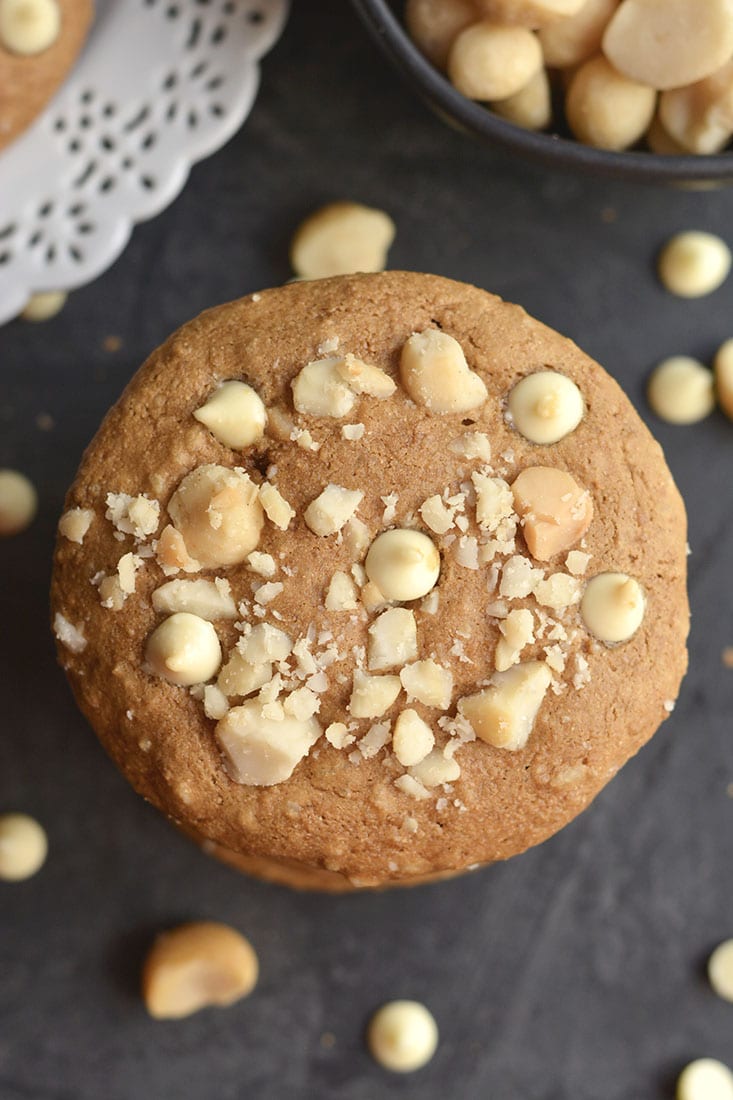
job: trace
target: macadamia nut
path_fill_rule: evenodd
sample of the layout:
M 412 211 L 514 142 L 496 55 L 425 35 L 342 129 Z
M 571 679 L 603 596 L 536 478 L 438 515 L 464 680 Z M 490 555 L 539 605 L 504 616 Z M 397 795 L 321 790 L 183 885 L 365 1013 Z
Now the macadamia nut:
M 539 37 L 545 62 L 549 67 L 563 69 L 577 66 L 599 52 L 604 31 L 611 17 L 618 6 L 620 0 L 584 0 L 583 4 L 575 14 L 557 20 L 540 30 Z
M 477 408 L 487 400 L 486 386 L 478 375 L 469 368 L 462 347 L 454 337 L 437 329 L 428 329 L 422 332 L 414 334 L 406 341 L 401 353 L 400 370 L 401 380 L 408 394 L 416 404 L 424 406 L 434 413 L 464 413 Z
M 142 978 L 143 997 L 148 1013 L 156 1019 L 180 1019 L 208 1006 L 227 1006 L 248 995 L 256 985 L 258 974 L 258 959 L 250 943 L 233 928 L 220 923 L 205 921 L 182 925 L 158 936 L 145 961 Z
M 401 691 L 401 683 L 398 676 L 390 675 L 369 675 L 357 669 L 354 673 L 352 694 L 350 700 L 349 709 L 353 718 L 366 718 L 381 717 L 392 705 Z
M 642 624 L 645 611 L 645 600 L 643 591 L 638 581 L 624 573 L 601 573 L 588 581 L 581 603 L 580 611 L 583 622 L 590 633 L 607 645 L 626 641 L 632 637 Z
M 94 512 L 90 509 L 77 508 L 70 509 L 61 516 L 58 527 L 59 533 L 70 541 L 81 546 L 94 518 Z
M 584 63 L 573 76 L 566 97 L 565 106 L 567 121 L 576 138 L 593 147 L 614 151 L 624 150 L 635 144 L 644 134 L 653 120 L 657 97 L 654 89 L 621 73 L 604 56 L 597 56 Z
M 281 719 L 274 719 L 265 714 L 267 704 L 259 696 L 231 709 L 216 726 L 216 738 L 224 753 L 227 770 L 234 782 L 250 786 L 272 786 L 289 779 L 298 763 L 307 755 L 322 733 L 322 729 L 315 717 L 300 719 L 286 714 L 283 707 Z
M 448 757 L 441 749 L 433 749 L 424 759 L 410 767 L 409 772 L 410 776 L 426 788 L 430 789 L 448 783 L 454 783 L 460 776 L 461 770 L 457 760 L 453 757 Z
M 36 513 L 37 507 L 37 493 L 32 483 L 24 474 L 11 469 L 0 469 L 0 536 L 8 536 L 18 534 L 30 525 Z
M 31 877 L 41 868 L 45 861 L 48 849 L 46 833 L 42 827 L 34 818 L 22 813 L 7 813 L 0 816 L 0 880 L 11 881 L 20 881 Z
M 412 1072 L 427 1064 L 434 1055 L 438 1042 L 438 1029 L 434 1018 L 427 1008 L 417 1001 L 398 1000 L 383 1005 L 371 1019 L 368 1031 L 368 1046 L 376 1061 L 386 1069 L 396 1072 Z
M 530 79 L 526 85 L 513 95 L 499 101 L 494 101 L 491 106 L 494 113 L 509 122 L 528 130 L 538 131 L 548 128 L 552 120 L 551 85 L 546 71 L 543 67 Z
M 515 751 L 522 749 L 527 742 L 551 679 L 550 669 L 542 662 L 532 661 L 516 665 L 494 675 L 490 686 L 475 694 L 459 700 L 458 709 L 470 724 L 479 738 L 495 747 Z
M 400 680 L 410 702 L 416 700 L 427 706 L 445 710 L 450 706 L 453 687 L 453 676 L 450 670 L 440 665 L 433 659 L 427 659 L 404 666 L 400 672 Z
M 523 648 L 534 640 L 534 618 L 531 611 L 527 609 L 514 609 L 508 612 L 507 617 L 499 622 L 499 628 L 502 635 L 497 644 L 495 655 L 495 666 L 498 672 L 502 672 L 519 663 L 520 654 Z
M 479 9 L 500 23 L 520 25 L 535 29 L 561 21 L 577 14 L 586 0 L 475 0 Z
M 23 56 L 32 56 L 43 52 L 53 45 L 59 35 L 61 27 L 61 12 L 57 0 L 0 0 L 0 44 L 10 52 Z
M 333 357 L 310 362 L 301 370 L 292 382 L 293 399 L 296 411 L 314 416 L 340 418 L 348 415 L 353 409 L 356 403 L 356 393 L 349 383 L 342 376 L 340 368 L 343 363 L 341 358 Z
M 419 716 L 415 710 L 407 708 L 400 713 L 395 723 L 392 740 L 393 751 L 399 762 L 406 767 L 418 764 L 423 760 L 433 748 L 435 741 L 434 734 L 426 722 Z
M 408 0 L 405 10 L 405 20 L 408 31 L 423 54 L 438 68 L 445 69 L 450 48 L 458 34 L 478 18 L 474 0 Z
M 728 143 L 733 133 L 733 62 L 728 62 L 722 68 L 703 80 L 687 86 L 666 91 L 660 96 L 659 119 L 670 139 L 679 147 L 679 151 L 700 154 L 714 154 L 720 152 Z
M 215 630 L 212 624 L 196 615 L 179 611 L 163 621 L 149 637 L 146 648 L 146 658 L 156 675 L 174 684 L 188 686 L 209 680 L 218 672 L 221 662 L 221 647 Z
M 379 671 L 415 660 L 417 656 L 417 629 L 414 613 L 406 608 L 391 608 L 381 613 L 368 629 L 367 665 L 370 671 Z
M 656 415 L 670 423 L 689 424 L 702 420 L 713 411 L 715 405 L 714 374 L 697 360 L 684 356 L 676 356 L 665 360 L 657 366 L 650 377 L 647 389 L 649 404 Z
M 200 466 L 184 477 L 168 503 L 168 511 L 175 526 L 182 536 L 188 552 L 206 569 L 241 563 L 258 544 L 264 520 L 263 511 L 256 486 L 245 472 L 211 464 Z
M 325 537 L 335 534 L 348 522 L 358 507 L 364 495 L 361 490 L 350 490 L 331 483 L 308 505 L 303 516 L 306 525 L 318 536 Z
M 594 509 L 589 493 L 580 487 L 570 473 L 551 467 L 530 467 L 521 472 L 512 485 L 514 508 L 521 518 L 524 537 L 531 554 L 539 561 L 547 561 L 580 541 L 592 522 Z
M 729 939 L 718 945 L 708 960 L 707 971 L 710 984 L 715 993 L 726 1001 L 733 1002 L 733 939 Z
M 372 542 L 365 561 L 365 569 L 368 577 L 377 587 L 387 600 L 403 602 L 418 599 L 427 594 L 436 584 L 440 571 L 440 556 L 435 545 L 427 535 L 414 530 L 397 528 L 382 533 Z
M 68 293 L 61 291 L 47 291 L 32 295 L 20 315 L 22 320 L 30 322 L 43 322 L 51 319 L 60 313 L 64 307 L 68 298 Z M 21 4 L 24 0 L 18 0 Z
M 486 101 L 502 100 L 519 92 L 540 70 L 543 64 L 542 51 L 537 37 L 524 27 L 500 25 L 487 18 L 471 25 L 461 32 L 453 43 L 448 56 L 448 73 L 453 84 L 461 93 L 471 99 Z
M 733 1075 L 728 1067 L 719 1061 L 704 1057 L 690 1063 L 684 1068 L 677 1081 L 676 1092 L 676 1100 L 733 1100 Z
M 533 373 L 520 380 L 510 391 L 507 401 L 508 414 L 514 427 L 533 444 L 550 444 L 558 442 L 577 428 L 583 417 L 585 409 L 582 396 L 576 384 L 566 376 L 554 371 L 547 370 Z
M 392 396 L 396 390 L 396 383 L 384 370 L 357 358 L 351 354 L 347 354 L 341 359 L 336 361 L 336 370 L 338 374 L 354 393 L 367 395 L 382 399 Z
M 315 279 L 361 272 L 377 272 L 385 269 L 387 254 L 396 233 L 394 222 L 385 212 L 350 201 L 343 201 L 326 205 L 313 213 L 299 227 L 292 241 L 290 255 L 293 270 L 300 278 Z
M 658 271 L 661 282 L 669 292 L 685 298 L 697 298 L 708 294 L 719 288 L 727 278 L 731 267 L 731 251 L 724 241 L 712 234 L 698 231 L 687 231 L 674 236 L 666 245 L 659 256 Z
M 156 612 L 164 614 L 187 612 L 206 620 L 211 621 L 236 618 L 238 611 L 232 595 L 229 582 L 220 578 L 214 580 L 201 579 L 193 580 L 173 580 L 164 584 L 153 592 L 152 603 Z
M 729 339 L 719 348 L 714 361 L 714 371 L 715 387 L 718 401 L 724 413 L 733 421 L 733 339 Z
M 208 399 L 204 405 L 194 411 L 193 416 L 208 428 L 217 440 L 227 447 L 239 449 L 248 447 L 263 437 L 267 421 L 267 413 L 263 402 L 253 388 L 247 384 L 236 380 L 231 380 L 223 383 Z

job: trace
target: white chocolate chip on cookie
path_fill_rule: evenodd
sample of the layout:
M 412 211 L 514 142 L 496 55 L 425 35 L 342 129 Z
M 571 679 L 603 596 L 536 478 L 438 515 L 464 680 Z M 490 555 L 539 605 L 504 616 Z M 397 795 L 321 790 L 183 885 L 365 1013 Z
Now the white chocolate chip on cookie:
M 217 673 L 221 664 L 221 647 L 215 630 L 211 623 L 193 614 L 181 612 L 172 615 L 161 623 L 149 637 L 146 647 L 146 658 L 156 675 L 174 684 L 188 686 L 209 680 Z
M 252 445 L 263 437 L 267 421 L 267 414 L 264 404 L 253 388 L 244 382 L 233 380 L 223 383 L 208 399 L 204 405 L 195 410 L 193 414 L 196 419 L 206 426 L 216 439 L 227 447 L 239 449 Z
M 440 556 L 435 545 L 427 535 L 414 530 L 397 528 L 382 533 L 372 542 L 365 561 L 365 569 L 368 576 L 387 600 L 408 601 L 417 599 L 427 594 L 437 582 L 440 571 Z
M 487 400 L 487 390 L 483 381 L 468 365 L 462 347 L 456 339 L 438 329 L 427 329 L 408 338 L 401 351 L 400 370 L 401 380 L 408 394 L 416 404 L 426 407 L 430 411 L 438 414 L 467 412 L 477 408 Z
M 547 370 L 533 373 L 520 380 L 512 389 L 508 397 L 508 414 L 515 428 L 531 443 L 546 444 L 556 443 L 575 430 L 582 420 L 584 413 L 584 404 L 582 396 L 576 384 L 566 376 L 554 371 Z
M 606 644 L 620 643 L 632 637 L 640 627 L 644 617 L 645 609 L 644 593 L 637 580 L 623 573 L 601 573 L 589 580 L 582 599 L 580 609 L 583 622 L 590 633 Z
M 0 0 L 0 45 L 12 53 L 22 56 L 34 56 L 50 48 L 57 39 L 61 29 L 61 15 L 58 0 Z
M 400 712 L 395 723 L 392 740 L 392 746 L 394 753 L 398 760 L 404 767 L 408 767 L 419 764 L 432 751 L 435 741 L 433 731 L 415 710 L 408 708 Z

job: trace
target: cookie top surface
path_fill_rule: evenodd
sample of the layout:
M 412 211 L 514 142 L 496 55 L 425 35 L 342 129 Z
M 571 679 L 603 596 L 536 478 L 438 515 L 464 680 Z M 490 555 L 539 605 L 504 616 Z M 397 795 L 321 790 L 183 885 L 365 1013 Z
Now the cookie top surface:
M 4 148 L 29 126 L 55 93 L 72 68 L 83 46 L 90 28 L 94 12 L 92 0 L 3 0 L 0 4 L 0 87 L 2 91 L 2 109 L 0 113 L 0 149 Z
M 61 659 L 79 702 L 105 746 L 136 788 L 184 827 L 236 854 L 303 862 L 369 886 L 509 857 L 546 838 L 577 814 L 669 715 L 686 665 L 686 514 L 660 450 L 615 382 L 577 347 L 514 306 L 475 288 L 433 276 L 392 272 L 288 285 L 210 310 L 176 332 L 140 369 L 92 441 L 68 496 L 57 547 L 52 602 Z

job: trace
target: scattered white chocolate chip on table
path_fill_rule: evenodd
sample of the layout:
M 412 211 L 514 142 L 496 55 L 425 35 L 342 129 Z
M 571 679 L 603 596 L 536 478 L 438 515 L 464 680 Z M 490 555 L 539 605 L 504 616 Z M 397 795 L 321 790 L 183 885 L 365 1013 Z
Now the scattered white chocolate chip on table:
M 0 0 L 0 46 L 15 54 L 26 57 L 37 55 L 49 49 L 58 38 L 61 27 L 61 13 L 58 0 Z
M 10 469 L 0 469 L 0 536 L 10 536 L 20 533 L 28 527 L 35 516 L 37 508 L 37 493 L 32 483 L 23 473 Z
M 702 1058 L 689 1063 L 682 1071 L 678 1078 L 676 1088 L 676 1100 L 733 1100 L 733 1074 L 727 1066 L 713 1058 Z
M 717 946 L 708 959 L 707 970 L 708 977 L 711 987 L 718 996 L 727 1001 L 733 1002 L 733 939 L 728 939 Z
M 425 1066 L 433 1057 L 437 1048 L 439 1035 L 435 1019 L 426 1006 L 419 1002 L 408 1000 L 398 1000 L 384 1004 L 373 1016 L 368 1026 L 368 1043 L 371 1054 L 380 1065 L 389 1070 L 402 1073 L 413 1072 Z
M 676 235 L 668 241 L 659 256 L 658 271 L 661 282 L 669 292 L 681 297 L 696 298 L 709 294 L 719 288 L 728 277 L 731 267 L 731 252 L 727 244 L 716 235 L 700 231 L 686 231 Z
M 647 388 L 647 396 L 652 411 L 662 419 L 674 424 L 689 424 L 698 422 L 711 414 L 715 406 L 714 374 L 700 362 L 688 356 L 675 356 L 665 360 L 657 366 L 650 377 Z
M 64 307 L 68 298 L 68 293 L 61 291 L 46 291 L 32 295 L 20 315 L 22 320 L 30 322 L 43 322 L 51 319 L 60 313 Z
M 355 202 L 343 201 L 327 205 L 314 212 L 300 225 L 291 243 L 290 256 L 293 269 L 299 278 L 316 279 L 358 272 L 379 272 L 386 266 L 386 257 L 395 235 L 395 227 L 391 218 L 384 212 Z
M 181 1019 L 209 1006 L 228 1006 L 250 994 L 257 983 L 259 967 L 256 953 L 247 939 L 228 925 L 211 921 L 200 921 L 181 925 L 159 935 L 145 959 L 142 976 L 142 994 L 148 1013 L 156 1019 Z
M 733 339 L 726 341 L 717 351 L 714 361 L 714 377 L 716 397 L 720 407 L 727 417 L 733 420 Z
M 0 880 L 11 881 L 20 881 L 31 877 L 38 872 L 46 860 L 48 845 L 46 834 L 42 826 L 31 816 L 20 813 L 5 813 L 0 816 Z

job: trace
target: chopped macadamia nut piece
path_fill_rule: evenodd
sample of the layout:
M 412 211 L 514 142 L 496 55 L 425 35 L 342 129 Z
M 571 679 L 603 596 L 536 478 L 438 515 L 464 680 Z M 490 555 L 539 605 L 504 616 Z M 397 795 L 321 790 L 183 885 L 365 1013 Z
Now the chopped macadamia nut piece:
M 370 1022 L 368 1032 L 368 1045 L 373 1058 L 387 1070 L 400 1073 L 412 1072 L 423 1067 L 432 1059 L 438 1044 L 438 1029 L 434 1017 L 422 1003 L 408 1000 L 397 1000 L 384 1005 L 375 1013 Z
M 542 570 L 533 568 L 529 559 L 520 555 L 514 555 L 505 562 L 502 570 L 499 588 L 499 595 L 508 599 L 525 598 L 532 593 L 543 576 Z
M 204 579 L 190 580 L 172 580 L 155 590 L 152 596 L 153 607 L 158 613 L 171 614 L 178 612 L 187 612 L 209 621 L 224 619 L 233 619 L 237 617 L 237 608 L 231 594 L 229 581 L 218 579 L 214 581 Z
M 58 315 L 64 307 L 68 298 L 68 293 L 61 291 L 50 291 L 35 294 L 30 297 L 20 316 L 22 320 L 30 322 L 44 322 Z M 22 3 L 24 0 L 15 0 L 16 3 Z
M 366 574 L 387 600 L 407 601 L 417 599 L 427 594 L 437 582 L 440 571 L 440 556 L 432 540 L 426 535 L 416 530 L 399 528 L 382 533 L 372 542 L 365 561 Z
M 354 673 L 352 692 L 349 705 L 349 710 L 353 718 L 368 718 L 381 717 L 392 705 L 401 691 L 401 683 L 398 676 L 390 675 L 369 675 L 358 669 Z
M 355 737 L 349 730 L 346 724 L 341 722 L 336 722 L 331 724 L 326 728 L 325 735 L 327 741 L 335 748 L 340 750 L 350 746 L 355 742 Z
M 357 399 L 355 391 L 343 378 L 339 370 L 344 361 L 342 358 L 326 358 L 308 363 L 299 373 L 292 382 L 293 398 L 295 407 L 298 412 L 314 416 L 338 418 L 346 416 L 353 410 Z
M 505 619 L 498 624 L 502 635 L 497 645 L 495 655 L 495 666 L 498 672 L 504 671 L 518 663 L 522 649 L 534 640 L 534 619 L 531 611 L 524 609 L 515 609 L 510 611 Z
M 454 758 L 445 756 L 441 750 L 433 749 L 422 761 L 410 767 L 409 774 L 424 786 L 430 789 L 446 783 L 452 783 L 460 777 L 461 771 L 459 764 Z
M 359 741 L 357 747 L 359 752 L 364 759 L 369 759 L 375 756 L 390 740 L 390 723 L 376 723 L 370 727 L 369 731 Z
M 123 592 L 119 577 L 116 573 L 115 575 L 104 577 L 99 584 L 99 594 L 102 607 L 111 610 L 117 611 L 121 610 L 127 597 L 127 593 Z
M 718 996 L 727 1001 L 733 1002 L 733 939 L 729 939 L 718 945 L 709 958 L 707 968 L 708 977 L 711 987 Z
M 444 534 L 453 526 L 455 518 L 455 510 L 446 504 L 440 496 L 436 494 L 423 502 L 419 509 L 419 513 L 427 527 L 436 534 Z
M 259 499 L 266 516 L 273 523 L 281 530 L 286 530 L 295 515 L 295 511 L 283 497 L 277 488 L 269 482 L 265 481 L 259 488 Z
M 229 705 L 227 697 L 223 691 L 216 685 L 209 684 L 205 686 L 203 696 L 203 703 L 205 716 L 216 721 L 220 720 L 229 711 Z
M 571 68 L 580 64 L 599 52 L 604 31 L 612 15 L 618 6 L 620 0 L 584 0 L 579 10 L 573 15 L 557 20 L 540 30 L 539 39 L 542 47 L 545 64 L 552 68 Z
M 401 380 L 410 398 L 416 403 L 437 414 L 460 413 L 476 409 L 487 400 L 487 391 L 484 382 L 468 365 L 462 347 L 454 337 L 437 329 L 427 329 L 408 338 L 401 351 L 400 370 Z
M 582 551 L 573 550 L 568 553 L 565 564 L 569 572 L 576 576 L 582 576 L 587 570 L 588 565 L 591 559 L 591 555 Z
M 259 605 L 264 606 L 270 603 L 282 593 L 285 585 L 281 582 L 264 582 L 256 590 L 254 596 L 255 603 Z
M 535 29 L 550 25 L 573 16 L 580 10 L 585 0 L 477 0 L 477 6 L 479 10 L 494 18 L 496 22 L 524 26 Z
M 213 625 L 200 617 L 186 612 L 178 612 L 164 620 L 153 632 L 148 639 L 145 652 L 147 661 L 156 675 L 174 684 L 186 686 L 204 682 L 215 676 L 221 666 L 221 647 Z
M 143 559 L 130 552 L 121 557 L 118 562 L 117 570 L 117 574 L 121 591 L 126 595 L 134 593 L 136 585 L 136 573 L 143 563 Z
M 108 493 L 106 497 L 107 509 L 105 515 L 119 533 L 133 535 L 135 539 L 141 541 L 154 534 L 158 527 L 160 515 L 160 506 L 157 500 L 150 499 L 143 494 L 134 497 L 125 493 Z
M 649 128 L 655 113 L 657 97 L 654 89 L 627 76 L 616 70 L 604 56 L 597 56 L 585 62 L 572 77 L 565 101 L 566 118 L 575 137 L 586 144 L 602 149 L 617 151 L 626 149 L 635 144 Z
M 272 679 L 272 666 L 271 662 L 255 663 L 249 662 L 244 658 L 239 650 L 235 648 L 230 653 L 218 676 L 217 685 L 226 697 L 245 697 L 258 690 Z
M 733 62 L 729 61 L 726 65 L 705 79 L 684 87 L 667 90 L 660 97 L 658 120 L 669 140 L 679 153 L 714 154 L 723 150 L 730 140 L 733 133 Z
M 537 715 L 552 677 L 549 668 L 542 662 L 533 661 L 514 666 L 506 671 L 495 674 L 489 687 L 474 695 L 462 698 L 458 705 L 459 711 L 468 721 L 480 739 L 496 747 L 516 751 L 522 749 L 526 745 Z
M 268 623 L 260 623 L 253 627 L 237 643 L 237 648 L 244 658 L 251 663 L 258 664 L 267 661 L 273 661 L 277 662 L 285 660 L 293 650 L 293 645 L 291 639 L 283 630 Z
M 459 33 L 476 20 L 477 14 L 473 0 L 408 0 L 405 10 L 405 21 L 408 31 L 420 50 L 433 64 L 442 69 L 446 66 L 450 47 Z
M 387 254 L 395 235 L 395 225 L 391 218 L 383 211 L 350 201 L 341 201 L 326 205 L 312 213 L 299 227 L 291 243 L 290 256 L 293 269 L 300 278 L 316 279 L 359 272 L 376 272 L 384 270 Z
M 721 408 L 726 415 L 733 420 L 733 339 L 729 339 L 719 348 L 714 361 L 714 375 L 717 398 Z
M 483 471 L 475 471 L 470 475 L 476 494 L 476 516 L 479 526 L 488 531 L 495 531 L 502 522 L 512 516 L 514 509 L 514 504 L 512 492 L 507 482 L 500 478 L 493 477 Z
M 274 558 L 270 554 L 257 551 L 254 551 L 247 556 L 246 560 L 248 567 L 252 572 L 269 579 L 276 575 L 277 569 L 277 565 Z
M 414 660 L 417 656 L 417 631 L 415 617 L 412 611 L 404 608 L 391 608 L 381 613 L 368 629 L 367 666 L 370 671 L 378 671 Z
M 314 717 L 303 720 L 285 714 L 279 719 L 269 718 L 266 713 L 268 704 L 258 697 L 231 709 L 216 726 L 216 737 L 224 753 L 228 773 L 235 782 L 250 786 L 271 786 L 289 779 L 298 763 L 305 757 L 321 735 L 322 728 Z
M 58 641 L 73 653 L 77 654 L 82 652 L 86 648 L 87 640 L 82 631 L 71 623 L 63 614 L 57 612 L 54 617 L 53 626 L 54 633 Z
M 698 360 L 685 356 L 675 356 L 665 360 L 657 366 L 650 377 L 647 389 L 647 397 L 653 412 L 663 420 L 676 424 L 689 424 L 698 422 L 711 414 L 715 406 L 714 374 Z
M 524 469 L 512 484 L 513 504 L 522 521 L 524 537 L 531 554 L 539 561 L 547 561 L 580 541 L 592 522 L 594 510 L 590 494 L 580 486 L 569 473 L 552 467 L 537 466 Z
M 22 56 L 27 57 L 39 54 L 50 48 L 58 38 L 61 30 L 61 11 L 58 0 L 0 0 L 0 45 L 10 52 Z
M 661 155 L 683 155 L 688 151 L 679 144 L 667 131 L 661 119 L 661 113 L 659 109 L 645 136 L 645 141 L 651 151 Z M 663 93 L 660 99 L 660 105 L 665 96 L 673 93 Z
M 604 53 L 617 70 L 634 80 L 660 90 L 685 86 L 696 82 L 720 69 L 733 56 L 733 24 L 729 0 L 623 0 L 607 27 L 602 42 Z
M 42 826 L 33 818 L 23 813 L 7 813 L 0 816 L 0 880 L 9 881 L 21 881 L 29 878 L 38 872 L 44 863 L 48 852 L 48 844 L 46 834 Z
M 403 774 L 394 780 L 394 786 L 402 792 L 419 801 L 424 801 L 432 797 L 427 788 L 410 774 Z
M 330 611 L 351 611 L 358 609 L 358 600 L 356 587 L 352 579 L 346 573 L 336 570 L 331 579 L 325 600 L 325 608 Z
M 82 544 L 94 518 L 94 512 L 90 509 L 83 509 L 78 507 L 70 509 L 61 516 L 58 527 L 60 534 L 71 542 Z
M 301 721 L 306 721 L 318 712 L 321 706 L 319 696 L 309 688 L 304 686 L 293 691 L 286 697 L 283 705 L 285 713 Z
M 188 552 L 206 568 L 217 568 L 242 562 L 258 543 L 264 519 L 257 488 L 245 472 L 211 464 L 200 466 L 184 477 L 168 503 L 168 511 L 175 526 L 182 536 Z
M 502 100 L 519 92 L 543 66 L 542 51 L 537 37 L 524 27 L 500 25 L 487 18 L 469 26 L 459 33 L 450 49 L 447 68 L 451 81 L 461 93 L 471 99 L 486 101 Z
M 192 558 L 188 552 L 181 534 L 173 525 L 167 525 L 163 530 L 158 540 L 156 554 L 158 561 L 166 575 L 180 571 L 191 573 L 201 571 L 201 563 Z
M 251 386 L 240 381 L 232 380 L 223 383 L 208 399 L 204 405 L 194 411 L 193 416 L 208 428 L 217 440 L 225 446 L 238 449 L 250 446 L 264 436 L 267 419 L 267 414 L 264 404 L 259 396 Z
M 376 398 L 382 399 L 392 396 L 396 390 L 396 383 L 384 370 L 361 360 L 351 354 L 347 354 L 341 359 L 336 361 L 336 370 L 340 377 L 356 394 L 372 396 Z
M 683 1070 L 678 1078 L 676 1088 L 676 1100 L 733 1100 L 733 1072 L 724 1064 L 712 1058 L 702 1058 L 689 1063 Z
M 23 474 L 11 469 L 0 469 L 0 536 L 8 536 L 20 533 L 32 522 L 37 510 L 37 493 L 31 481 Z
M 481 432 L 467 432 L 453 440 L 449 445 L 449 451 L 469 460 L 479 460 L 485 462 L 489 462 L 491 458 L 491 445 L 488 436 Z
M 372 581 L 368 581 L 362 588 L 360 594 L 361 603 L 367 612 L 371 613 L 379 611 L 388 606 L 390 602 Z
M 357 441 L 364 437 L 365 429 L 365 425 L 362 423 L 351 424 L 343 425 L 341 429 L 341 434 L 343 438 L 349 441 Z
M 365 523 L 353 515 L 343 527 L 343 537 L 344 545 L 352 559 L 360 560 L 366 552 L 371 542 L 371 534 Z
M 545 69 L 541 67 L 526 85 L 513 95 L 491 104 L 492 110 L 500 117 L 524 129 L 538 131 L 546 129 L 552 121 L 552 104 L 550 80 Z
M 720 238 L 710 233 L 698 231 L 688 231 L 676 235 L 666 244 L 659 257 L 658 272 L 661 282 L 670 293 L 687 298 L 701 297 L 713 292 L 721 286 L 730 273 L 732 257 L 728 245 Z
M 325 537 L 338 533 L 353 515 L 365 494 L 358 490 L 350 490 L 335 484 L 331 483 L 306 508 L 303 517 L 307 526 L 318 536 Z
M 508 397 L 508 411 L 510 419 L 517 431 L 532 443 L 539 444 L 556 443 L 577 428 L 584 415 L 584 403 L 579 389 L 572 380 L 556 371 L 537 371 L 520 380 L 512 389 Z
M 158 936 L 145 961 L 142 980 L 144 1002 L 149 1014 L 156 1019 L 180 1019 L 209 1006 L 227 1006 L 248 995 L 255 987 L 258 976 L 258 959 L 250 943 L 234 929 L 224 924 L 206 921 L 184 924 Z
M 640 627 L 645 614 L 645 600 L 643 591 L 638 581 L 624 573 L 601 573 L 589 580 L 586 586 L 580 609 L 583 622 L 590 633 L 606 644 L 620 643 L 632 637 Z
M 393 752 L 402 766 L 408 767 L 419 764 L 430 753 L 434 746 L 435 740 L 433 732 L 428 724 L 412 709 L 405 709 L 399 715 L 395 723 L 392 740 Z
M 409 702 L 416 700 L 425 705 L 446 711 L 450 705 L 453 687 L 453 676 L 449 669 L 443 667 L 432 659 L 426 659 L 405 666 L 400 672 L 400 678 Z
M 581 595 L 581 583 L 577 578 L 567 574 L 555 573 L 546 578 L 539 581 L 534 591 L 535 597 L 540 605 L 549 607 L 555 610 L 561 610 L 578 602 Z

